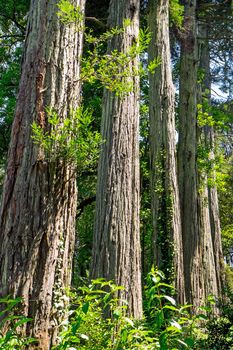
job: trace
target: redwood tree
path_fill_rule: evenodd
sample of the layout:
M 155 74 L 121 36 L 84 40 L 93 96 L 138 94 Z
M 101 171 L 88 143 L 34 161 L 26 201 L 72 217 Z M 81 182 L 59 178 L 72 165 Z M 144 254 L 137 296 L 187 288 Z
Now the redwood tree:
M 204 199 L 207 210 L 206 215 L 209 216 L 209 225 L 208 229 L 211 233 L 213 247 L 215 266 L 215 271 L 217 282 L 218 295 L 221 296 L 223 290 L 224 280 L 224 271 L 221 238 L 221 233 L 219 213 L 218 197 L 216 181 L 215 161 L 215 153 L 216 149 L 215 138 L 215 132 L 214 127 L 207 124 L 200 128 L 199 126 L 200 138 L 199 142 L 202 142 L 202 147 L 204 147 L 209 154 L 206 160 L 207 166 L 209 163 L 209 171 L 205 175 L 202 169 L 202 178 L 204 174 L 206 190 L 206 196 Z M 200 56 L 199 68 L 202 74 L 202 79 L 199 85 L 199 103 L 201 107 L 201 112 L 208 113 L 208 110 L 211 106 L 211 83 L 210 60 L 210 51 L 209 36 L 210 26 L 207 22 L 207 18 L 204 18 L 199 21 L 198 25 L 200 36 L 199 43 L 199 58 Z
M 206 184 L 206 174 L 203 174 L 204 178 L 204 185 L 200 182 L 201 176 L 200 167 L 198 170 L 197 160 L 200 155 L 198 151 L 200 147 L 201 138 L 197 123 L 198 83 L 198 66 L 199 62 L 197 32 L 197 21 L 196 17 L 197 5 L 197 1 L 185 1 L 184 26 L 184 31 L 181 38 L 180 90 L 179 111 L 179 145 L 178 150 L 179 184 L 181 205 L 182 221 L 182 228 L 184 255 L 184 265 L 185 285 L 187 301 L 196 307 L 205 301 L 208 295 L 211 294 L 218 296 L 217 280 L 212 237 L 211 233 L 208 200 L 208 192 Z
M 173 86 L 170 51 L 169 26 L 169 0 L 163 0 L 153 1 L 149 1 L 149 29 L 152 34 L 152 39 L 149 46 L 149 62 L 153 62 L 156 58 L 160 58 L 160 63 L 153 73 L 149 77 L 149 98 L 150 132 L 151 168 L 151 184 L 152 206 L 154 236 L 153 241 L 156 261 L 158 266 L 162 269 L 170 280 L 174 279 L 178 293 L 178 299 L 184 302 L 185 298 L 184 293 L 183 256 L 182 245 L 181 225 L 179 195 L 178 187 L 176 161 L 175 120 L 175 90 Z
M 102 123 L 102 132 L 103 142 L 99 164 L 96 203 L 96 210 L 91 277 L 103 277 L 107 279 L 113 279 L 117 284 L 125 287 L 125 291 L 119 293 L 120 298 L 128 300 L 128 313 L 139 319 L 142 315 L 141 274 L 139 224 L 139 137 L 138 132 L 139 126 L 139 78 L 133 74 L 138 64 L 138 58 L 133 58 L 127 65 L 126 69 L 132 72 L 126 78 L 128 83 L 132 85 L 132 92 L 118 96 L 105 88 L 103 100 Z M 131 19 L 130 24 L 126 26 L 123 33 L 112 38 L 108 44 L 108 53 L 116 50 L 127 54 L 132 46 L 138 40 L 139 26 L 139 0 L 112 0 L 110 3 L 108 23 L 110 27 L 123 27 L 123 19 Z
M 79 103 L 80 93 L 79 74 L 83 32 L 81 15 L 78 20 L 63 26 L 58 16 L 58 0 L 32 0 L 29 14 L 20 85 L 13 126 L 6 175 L 3 192 L 0 216 L 0 296 L 10 295 L 23 297 L 23 311 L 25 315 L 33 319 L 27 326 L 27 333 L 38 338 L 38 349 L 47 349 L 55 342 L 58 325 L 64 309 L 63 300 L 64 288 L 70 284 L 75 226 L 76 200 L 76 192 L 75 169 L 73 165 L 61 159 L 52 162 L 46 158 L 42 148 L 34 143 L 32 136 L 32 124 L 34 120 L 43 130 L 48 131 L 49 127 L 45 107 L 49 105 L 58 115 L 61 123 Z M 79 6 L 78 12 L 82 12 L 85 0 L 71 0 L 72 5 Z

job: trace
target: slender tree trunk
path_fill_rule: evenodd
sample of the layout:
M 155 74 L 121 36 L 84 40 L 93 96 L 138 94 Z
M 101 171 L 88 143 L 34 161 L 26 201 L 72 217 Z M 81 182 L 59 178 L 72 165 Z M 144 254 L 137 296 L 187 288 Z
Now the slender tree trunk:
M 198 49 L 196 35 L 196 22 L 195 18 L 196 2 L 186 1 L 184 19 L 184 26 L 185 32 L 181 44 L 181 51 L 179 105 L 179 133 L 178 156 L 178 173 L 180 196 L 183 241 L 184 257 L 184 268 L 186 297 L 188 302 L 198 306 L 203 295 L 201 287 L 200 289 L 201 280 L 200 247 L 200 234 L 198 230 L 198 208 L 197 204 L 198 198 L 197 169 L 196 158 L 197 160 L 197 149 L 196 116 L 197 94 L 197 78 L 198 56 Z
M 94 239 L 91 277 L 101 277 L 114 280 L 117 284 L 125 287 L 125 291 L 121 292 L 119 297 L 128 301 L 128 313 L 137 318 L 142 317 L 141 266 L 139 226 L 139 189 L 140 185 L 139 174 L 139 78 L 131 76 L 127 79 L 133 86 L 133 91 L 124 96 L 120 97 L 105 89 L 104 93 L 102 119 L 102 136 L 105 141 L 102 146 L 98 175 Z M 108 51 L 118 50 L 126 53 L 138 37 L 139 29 L 139 0 L 112 0 L 110 4 L 109 17 L 109 27 L 122 26 L 124 18 L 131 19 L 131 24 L 127 26 L 124 33 L 113 38 L 108 45 Z M 129 65 L 131 70 L 137 66 L 139 60 L 134 58 Z
M 198 167 L 197 171 L 198 187 L 198 228 L 200 235 L 200 259 L 202 268 L 201 272 L 202 276 L 200 287 L 203 293 L 202 300 L 203 301 L 211 294 L 218 296 L 216 273 L 213 242 L 211 237 L 211 233 L 210 210 L 209 212 L 210 204 L 208 198 L 208 175 L 205 168 L 202 164 L 203 159 L 202 150 L 209 147 L 207 139 L 208 139 L 209 128 L 207 125 L 203 127 L 197 126 L 197 161 Z M 205 102 L 203 98 L 207 88 L 207 83 L 209 80 L 206 69 L 203 65 L 205 59 L 209 60 L 202 44 L 199 39 L 198 43 L 199 53 L 199 65 L 198 69 L 203 73 L 204 77 L 203 84 L 198 84 L 197 103 L 200 105 Z M 204 157 L 204 164 L 209 160 Z M 204 111 L 204 105 L 203 107 L 203 113 Z
M 197 113 L 198 91 L 197 85 L 198 53 L 196 10 L 196 1 L 186 1 L 185 5 L 184 24 L 185 31 L 183 37 L 181 45 L 180 88 L 179 125 L 179 147 L 178 152 L 179 182 L 182 216 L 182 227 L 184 254 L 185 285 L 187 301 L 196 307 L 205 301 L 209 294 L 217 295 L 217 286 L 211 234 L 208 204 L 208 194 L 206 185 L 202 188 L 199 173 L 197 167 L 198 147 L 198 143 L 201 139 L 197 127 Z
M 221 231 L 219 215 L 219 208 L 218 195 L 216 186 L 212 186 L 208 188 L 209 211 L 210 219 L 211 231 L 213 243 L 214 252 L 215 266 L 215 270 L 217 281 L 218 295 L 219 297 L 223 296 L 223 288 L 225 284 L 225 280 L 224 261 L 222 247 L 221 235 Z M 212 127 L 209 131 L 209 140 L 210 146 L 213 150 L 215 147 L 215 142 L 214 131 Z M 214 156 L 214 152 L 212 155 Z
M 180 211 L 176 163 L 175 118 L 175 92 L 172 79 L 169 30 L 169 0 L 149 1 L 149 29 L 152 34 L 152 39 L 149 48 L 149 61 L 152 61 L 158 57 L 162 61 L 156 69 L 154 74 L 150 74 L 149 80 L 150 84 L 149 97 L 150 123 L 151 170 L 152 211 L 153 215 L 154 241 L 155 257 L 158 265 L 170 279 L 175 279 L 176 288 L 178 292 L 178 300 L 183 303 L 185 299 L 182 241 Z
M 216 185 L 216 174 L 214 169 L 215 153 L 215 140 L 214 129 L 212 126 L 206 125 L 203 130 L 205 147 L 210 151 L 209 160 L 212 164 L 211 174 L 206 176 L 207 186 L 207 196 L 206 200 L 208 204 L 208 208 L 209 222 L 213 245 L 213 250 L 215 265 L 215 271 L 217 283 L 218 295 L 222 296 L 222 288 L 224 284 L 224 272 L 223 257 L 221 239 L 221 232 L 219 216 L 218 197 Z M 205 22 L 199 24 L 199 31 L 200 35 L 199 46 L 199 52 L 200 62 L 199 66 L 203 76 L 203 80 L 200 86 L 200 104 L 202 104 L 203 113 L 206 110 L 204 105 L 205 101 L 210 105 L 211 103 L 211 87 L 210 64 L 210 53 L 208 35 L 208 24 Z M 211 175 L 211 181 L 212 185 L 208 185 L 208 179 Z
M 199 226 L 198 228 L 200 235 L 200 258 L 202 269 L 201 271 L 202 275 L 202 281 L 200 286 L 203 294 L 202 301 L 203 301 L 211 294 L 218 296 L 216 269 L 214 255 L 214 250 L 211 232 L 210 211 L 209 212 L 210 204 L 208 198 L 208 175 L 205 168 L 201 164 L 200 160 L 203 160 L 202 150 L 208 147 L 209 149 L 208 140 L 209 126 L 200 127 L 198 124 L 197 129 L 197 147 L 199 150 L 197 154 L 198 168 L 198 212 L 198 222 Z M 197 103 L 200 105 L 204 103 L 204 95 L 206 94 L 210 96 L 210 92 L 206 92 L 210 87 L 210 76 L 208 73 L 209 61 L 209 57 L 206 44 L 208 44 L 208 41 L 204 43 L 203 36 L 206 37 L 206 31 L 203 25 L 199 25 L 198 31 L 201 38 L 198 41 L 199 72 L 203 74 L 203 82 L 198 84 Z M 209 160 L 204 158 L 204 164 Z M 204 104 L 203 106 L 203 112 L 205 111 Z
M 0 295 L 23 296 L 23 310 L 25 315 L 34 319 L 27 325 L 27 333 L 39 339 L 37 349 L 49 349 L 51 344 L 55 342 L 58 324 L 64 312 L 64 288 L 70 284 L 75 227 L 76 197 L 75 171 L 74 166 L 66 164 L 63 160 L 51 163 L 46 160 L 42 149 L 33 143 L 31 123 L 35 121 L 43 128 L 48 131 L 48 125 L 45 107 L 49 106 L 57 112 L 61 121 L 69 114 L 72 109 L 77 107 L 80 94 L 80 86 L 76 82 L 79 76 L 79 65 L 82 46 L 82 29 L 77 30 L 75 23 L 64 26 L 60 23 L 57 15 L 58 9 L 58 0 L 32 0 L 31 4 L 25 45 L 21 79 L 12 132 L 8 163 L 1 208 L 0 219 Z M 84 0 L 73 0 L 72 3 L 83 9 Z

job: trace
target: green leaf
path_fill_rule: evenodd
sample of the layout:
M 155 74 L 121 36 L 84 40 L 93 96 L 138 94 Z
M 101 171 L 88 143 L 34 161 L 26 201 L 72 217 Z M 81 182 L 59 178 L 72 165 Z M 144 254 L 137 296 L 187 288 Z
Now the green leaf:
M 182 328 L 181 326 L 177 321 L 173 320 L 171 321 L 170 322 L 171 326 L 172 326 L 178 329 L 179 330 L 183 329 Z
M 84 305 L 83 303 L 82 310 L 85 314 L 87 314 L 89 307 L 89 302 L 86 302 Z
M 15 323 L 14 328 L 16 328 L 33 320 L 30 318 L 23 318 L 21 319 L 17 322 Z
M 127 341 L 128 333 L 126 329 L 123 329 L 121 333 L 121 338 L 122 342 L 126 342 Z
M 171 285 L 164 283 L 160 283 L 159 282 L 158 287 L 166 287 L 171 289 L 175 289 L 175 287 Z
M 202 320 L 208 320 L 208 317 L 204 314 L 197 314 L 199 315 L 195 315 L 195 319 Z
M 72 334 L 75 335 L 77 331 L 77 330 L 80 326 L 82 321 L 82 318 L 79 314 L 77 318 L 78 319 L 76 319 L 74 324 L 72 324 Z
M 185 347 L 188 348 L 188 345 L 186 344 L 187 343 L 179 339 L 177 339 L 177 342 L 181 344 Z
M 80 337 L 85 340 L 89 340 L 89 337 L 88 336 L 84 334 L 80 334 Z
M 117 319 L 119 319 L 121 315 L 121 311 L 117 309 L 118 310 L 114 310 L 113 313 L 113 317 Z
M 193 338 L 187 338 L 186 340 L 185 338 L 185 343 L 190 347 L 192 348 L 193 347 L 195 343 Z
M 134 327 L 134 322 L 130 319 L 128 317 L 124 317 L 124 320 L 128 323 L 133 327 Z
M 168 326 L 166 329 L 167 332 L 170 332 L 170 330 L 173 334 L 174 332 L 177 333 L 181 333 L 181 329 L 180 331 L 177 327 L 173 326 Z
M 162 296 L 167 300 L 173 305 L 174 305 L 175 307 L 176 303 L 175 299 L 169 296 L 166 295 Z
M 169 305 L 165 305 L 164 307 L 163 305 L 163 309 L 168 309 L 174 311 L 178 311 L 177 307 Z
M 160 282 L 161 278 L 157 276 L 153 276 L 152 279 L 152 281 L 156 284 L 158 284 Z

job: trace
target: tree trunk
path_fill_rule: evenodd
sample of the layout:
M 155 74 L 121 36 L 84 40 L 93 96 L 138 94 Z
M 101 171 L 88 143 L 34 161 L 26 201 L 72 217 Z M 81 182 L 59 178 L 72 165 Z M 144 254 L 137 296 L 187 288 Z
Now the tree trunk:
M 197 307 L 204 302 L 209 294 L 217 295 L 217 289 L 215 267 L 208 209 L 206 202 L 208 195 L 206 186 L 203 187 L 201 192 L 200 178 L 197 167 L 199 132 L 197 132 L 197 103 L 198 93 L 197 82 L 198 54 L 196 11 L 196 1 L 186 1 L 185 6 L 184 25 L 185 30 L 181 44 L 180 88 L 179 119 L 179 140 L 178 157 L 179 179 L 182 219 L 182 227 L 184 254 L 185 287 L 187 301 Z
M 224 260 L 222 248 L 221 231 L 219 213 L 219 207 L 218 194 L 216 186 L 209 186 L 208 191 L 209 209 L 211 232 L 213 243 L 214 254 L 215 264 L 215 270 L 217 281 L 218 295 L 219 297 L 223 296 L 223 288 L 225 284 L 225 275 Z M 213 128 L 210 128 L 209 133 L 209 140 L 210 146 L 213 150 L 215 147 L 214 132 Z M 214 157 L 214 152 L 213 155 Z
M 198 229 L 200 233 L 200 259 L 202 267 L 202 281 L 200 286 L 203 294 L 202 301 L 205 301 L 209 294 L 214 294 L 217 298 L 218 294 L 216 269 L 214 255 L 214 250 L 211 232 L 210 211 L 209 212 L 210 204 L 208 198 L 208 174 L 200 161 L 204 161 L 204 164 L 208 163 L 209 159 L 205 157 L 205 151 L 204 154 L 204 159 L 202 150 L 210 146 L 208 141 L 209 126 L 200 127 L 198 124 L 197 129 L 197 147 L 199 150 L 197 154 L 198 174 L 198 221 L 199 225 Z M 203 24 L 199 24 L 198 29 L 200 38 L 198 41 L 199 72 L 203 75 L 203 81 L 198 84 L 197 97 L 197 102 L 200 106 L 204 103 L 205 95 L 210 100 L 210 76 L 208 72 L 209 68 L 208 40 L 202 40 L 207 34 Z M 205 111 L 204 105 L 202 107 L 204 113 Z
M 152 34 L 152 39 L 149 48 L 149 61 L 152 61 L 158 57 L 162 61 L 156 69 L 154 74 L 150 74 L 149 79 L 150 86 L 149 95 L 150 131 L 151 163 L 151 180 L 152 206 L 154 237 L 155 258 L 158 265 L 165 273 L 170 280 L 175 278 L 175 283 L 178 294 L 178 299 L 181 303 L 185 301 L 183 259 L 181 226 L 180 209 L 176 163 L 175 118 L 175 91 L 172 79 L 169 30 L 169 0 L 149 1 L 149 29 Z
M 119 297 L 128 301 L 128 314 L 140 319 L 142 315 L 141 268 L 139 226 L 139 99 L 139 78 L 132 75 L 126 79 L 133 84 L 133 91 L 121 97 L 105 89 L 103 101 L 102 124 L 102 136 L 104 141 L 101 152 L 98 175 L 93 253 L 91 278 L 101 277 L 114 280 L 117 284 L 125 287 L 125 291 L 119 293 Z M 109 27 L 122 26 L 125 18 L 131 19 L 131 23 L 122 34 L 114 37 L 108 44 L 108 52 L 115 50 L 127 52 L 138 37 L 139 29 L 139 0 L 112 0 L 110 4 L 109 17 Z M 134 59 L 128 64 L 131 71 L 138 65 L 138 59 Z
M 32 122 L 36 121 L 43 129 L 48 130 L 48 125 L 45 107 L 48 106 L 57 112 L 61 121 L 68 116 L 71 110 L 77 107 L 80 97 L 80 86 L 78 82 L 80 57 L 82 49 L 82 29 L 77 30 L 77 25 L 71 24 L 65 26 L 60 23 L 57 15 L 58 9 L 58 0 L 32 0 L 29 16 L 22 68 L 22 72 L 11 138 L 10 148 L 0 216 L 0 235 L 1 239 L 0 258 L 0 295 L 23 296 L 23 313 L 34 320 L 27 325 L 27 333 L 39 339 L 37 349 L 49 349 L 51 344 L 55 344 L 58 324 L 64 313 L 64 288 L 70 285 L 71 269 L 75 229 L 76 195 L 75 167 L 61 160 L 52 163 L 46 160 L 42 149 L 32 141 Z M 82 10 L 84 6 L 84 0 L 72 0 L 73 4 Z
M 224 283 L 224 268 L 221 238 L 221 232 L 219 214 L 218 197 L 216 183 L 216 174 L 214 169 L 215 153 L 215 134 L 213 126 L 205 125 L 202 131 L 204 135 L 203 140 L 205 146 L 209 151 L 209 161 L 212 163 L 210 173 L 206 175 L 207 187 L 206 202 L 208 205 L 208 210 L 207 214 L 209 217 L 209 229 L 211 233 L 213 246 L 213 252 L 215 264 L 215 270 L 217 285 L 218 295 L 221 296 Z M 203 76 L 203 80 L 200 85 L 200 99 L 199 103 L 202 104 L 203 112 L 206 112 L 204 104 L 205 100 L 210 106 L 211 102 L 211 86 L 210 63 L 210 51 L 208 37 L 209 28 L 208 23 L 204 22 L 199 24 L 199 31 L 200 35 L 199 46 L 199 52 L 200 62 L 199 66 Z M 212 184 L 208 184 L 208 178 L 210 179 Z

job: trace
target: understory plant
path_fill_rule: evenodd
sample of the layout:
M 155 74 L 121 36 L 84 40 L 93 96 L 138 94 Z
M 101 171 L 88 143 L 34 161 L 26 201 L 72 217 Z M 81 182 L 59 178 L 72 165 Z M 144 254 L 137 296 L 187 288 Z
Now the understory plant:
M 5 298 L 0 298 L 0 350 L 11 350 L 26 349 L 27 346 L 35 342 L 35 339 L 28 337 L 22 336 L 19 330 L 22 326 L 26 325 L 31 319 L 24 316 L 20 314 L 20 306 L 22 299 L 20 298 L 16 298 L 14 299 L 9 296 Z
M 147 285 L 145 291 L 145 317 L 141 320 L 137 320 L 127 317 L 127 306 L 126 302 L 120 302 L 117 296 L 118 292 L 122 288 L 115 285 L 112 281 L 108 282 L 102 279 L 95 280 L 87 286 L 79 288 L 77 292 L 71 294 L 71 305 L 68 317 L 62 324 L 63 329 L 59 338 L 59 345 L 53 349 L 61 350 L 65 349 L 70 350 L 80 349 L 84 350 L 99 350 L 103 349 L 108 350 L 112 349 L 116 350 L 137 349 L 162 349 L 160 350 L 190 349 L 194 349 L 194 329 L 199 318 L 195 316 L 191 317 L 188 311 L 191 305 L 182 306 L 178 306 L 172 295 L 174 287 L 163 282 L 164 274 L 153 267 L 147 278 Z
M 225 291 L 225 295 L 223 299 L 219 301 L 219 307 L 220 315 L 216 316 L 209 312 L 208 319 L 203 326 L 203 330 L 200 338 L 197 342 L 195 349 L 200 350 L 233 350 L 233 297 L 233 293 L 232 289 L 228 285 Z
M 233 297 L 232 292 L 228 291 L 228 297 L 220 306 L 222 316 L 214 316 L 211 310 L 214 302 L 210 297 L 205 307 L 200 308 L 200 312 L 194 315 L 190 312 L 191 305 L 177 305 L 175 298 L 175 291 L 173 286 L 165 283 L 164 274 L 153 267 L 147 276 L 144 294 L 144 319 L 136 320 L 127 316 L 127 302 L 119 300 L 118 293 L 123 287 L 117 286 L 111 281 L 106 281 L 100 278 L 73 291 L 69 291 L 70 306 L 66 318 L 60 326 L 60 333 L 57 340 L 57 345 L 51 349 L 56 350 L 147 350 L 183 350 L 187 349 L 200 350 L 233 350 L 233 311 L 232 307 Z M 19 314 L 21 298 L 14 299 L 8 297 L 0 299 L 0 350 L 24 350 L 37 340 L 22 336 L 20 330 L 31 320 Z

